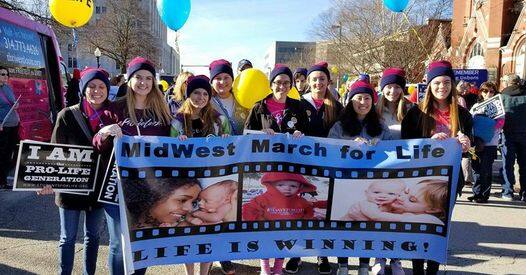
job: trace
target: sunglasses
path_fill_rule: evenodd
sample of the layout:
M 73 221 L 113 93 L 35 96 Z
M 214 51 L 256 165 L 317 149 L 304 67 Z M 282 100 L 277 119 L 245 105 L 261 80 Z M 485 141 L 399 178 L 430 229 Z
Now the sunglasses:
M 8 74 L 6 73 L 0 73 L 0 76 L 8 76 Z

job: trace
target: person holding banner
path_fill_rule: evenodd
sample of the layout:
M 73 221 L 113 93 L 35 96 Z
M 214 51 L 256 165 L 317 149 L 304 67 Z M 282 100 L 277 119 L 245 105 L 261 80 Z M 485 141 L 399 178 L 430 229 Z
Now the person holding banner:
M 455 77 L 451 64 L 447 61 L 435 61 L 430 64 L 427 71 L 427 84 L 428 84 L 423 102 L 412 107 L 402 121 L 401 135 L 402 139 L 432 138 L 442 140 L 449 138 L 456 138 L 461 145 L 463 153 L 467 152 L 471 146 L 473 123 L 471 115 L 465 108 L 459 106 L 457 90 L 454 85 Z M 413 259 L 413 273 L 418 274 L 424 274 L 424 264 L 425 260 Z M 425 274 L 437 274 L 439 267 L 439 263 L 434 261 L 428 261 L 427 269 Z M 460 195 L 462 190 L 464 177 L 461 170 L 457 187 L 457 194 Z
M 280 133 L 288 133 L 296 136 L 300 136 L 305 132 L 308 120 L 305 112 L 300 101 L 287 97 L 291 88 L 293 79 L 292 72 L 289 68 L 281 64 L 277 64 L 270 74 L 270 85 L 273 93 L 264 99 L 256 103 L 250 112 L 245 125 L 245 129 L 254 130 L 261 130 L 269 134 Z
M 16 111 L 18 106 L 17 101 L 11 88 L 8 84 L 9 72 L 6 67 L 0 66 L 0 143 L 0 155 L 2 156 L 0 159 L 0 189 L 8 189 L 7 182 L 7 176 L 10 170 L 11 166 L 13 151 L 15 150 L 18 139 L 18 130 L 20 119 Z
M 395 68 L 388 68 L 383 73 L 380 83 L 380 87 L 382 94 L 376 106 L 377 112 L 383 123 L 388 126 L 393 139 L 400 139 L 401 135 L 401 122 L 409 109 L 412 105 L 404 96 L 404 90 L 406 83 L 405 72 L 403 69 Z
M 307 126 L 307 131 L 305 134 L 309 136 L 326 137 L 329 131 L 338 118 L 343 108 L 343 107 L 333 96 L 329 89 L 330 74 L 327 62 L 320 62 L 309 68 L 307 75 L 307 80 L 309 87 L 309 93 L 303 95 L 301 99 L 303 106 L 306 111 L 309 122 Z
M 244 125 L 249 111 L 239 104 L 235 98 L 232 91 L 233 79 L 234 79 L 232 67 L 230 62 L 223 59 L 212 61 L 209 67 L 212 89 L 212 95 L 211 102 L 214 109 L 227 118 L 230 124 L 232 135 L 241 135 L 243 132 Z
M 128 63 L 127 72 L 128 85 L 128 90 L 125 96 L 111 103 L 108 111 L 104 112 L 101 116 L 105 126 L 100 129 L 93 139 L 93 144 L 97 150 L 103 152 L 103 154 L 111 154 L 113 145 L 113 138 L 125 135 L 168 136 L 170 128 L 171 116 L 168 106 L 165 101 L 162 93 L 159 89 L 155 79 L 155 68 L 152 62 L 142 57 L 136 57 Z M 120 237 L 120 231 L 116 231 L 120 228 L 120 219 L 118 209 L 114 206 L 112 211 L 115 230 L 114 234 Z M 135 274 L 144 274 L 146 269 L 135 270 Z
M 59 261 L 59 274 L 71 274 L 73 269 L 76 237 L 80 216 L 84 211 L 84 274 L 95 274 L 99 242 L 99 232 L 104 213 L 102 207 L 97 201 L 97 192 L 91 192 L 87 195 L 56 193 L 55 202 L 59 208 L 60 224 Z M 87 68 L 81 72 L 80 87 L 82 98 L 80 103 L 63 109 L 58 115 L 51 139 L 51 143 L 81 145 L 91 145 L 93 136 L 101 123 L 101 114 L 109 107 L 108 94 L 110 86 L 107 72 L 102 69 Z M 119 267 L 115 267 L 110 257 L 110 273 L 115 274 L 123 274 L 122 255 L 120 252 L 118 256 Z M 120 250 L 120 239 L 110 233 L 110 248 L 116 245 Z M 41 195 L 52 194 L 53 190 L 49 185 L 37 193 Z M 102 180 L 104 173 L 100 173 L 97 179 L 97 183 Z
M 327 137 L 329 131 L 336 121 L 343 107 L 333 96 L 329 89 L 330 75 L 327 62 L 320 62 L 308 68 L 307 75 L 308 93 L 301 96 L 301 102 L 306 112 L 308 121 L 305 136 Z M 329 274 L 333 271 L 327 257 L 319 257 L 318 262 L 318 270 L 320 274 Z M 289 273 L 297 273 L 301 264 L 301 258 L 294 257 L 289 260 L 285 267 L 285 271 Z
M 226 117 L 220 114 L 211 105 L 210 100 L 212 92 L 208 77 L 201 75 L 189 77 L 186 89 L 186 99 L 177 113 L 171 124 L 171 131 L 170 136 L 177 137 L 182 140 L 193 137 L 206 137 L 210 135 L 219 136 L 229 135 L 231 132 L 230 125 Z
M 473 167 L 478 177 L 472 188 L 473 192 L 473 196 L 468 197 L 468 200 L 478 203 L 487 203 L 490 195 L 492 179 L 492 169 L 493 163 L 497 156 L 497 147 L 504 122 L 504 119 L 499 119 L 495 120 L 483 115 L 474 112 L 479 104 L 495 96 L 498 92 L 496 85 L 491 82 L 484 82 L 481 86 L 479 92 L 479 102 L 474 104 L 470 111 L 474 117 L 474 127 L 475 143 L 478 155 L 477 159 L 473 161 Z
M 358 80 L 354 83 L 348 93 L 349 102 L 344 109 L 339 119 L 329 131 L 328 138 L 353 140 L 368 143 L 375 144 L 380 140 L 390 140 L 392 137 L 389 128 L 381 122 L 373 104 L 374 91 L 373 87 L 367 82 Z M 359 258 L 359 268 L 358 275 L 364 275 L 369 273 L 369 258 Z M 347 258 L 339 257 L 338 260 L 339 265 L 338 274 L 348 274 L 348 263 Z M 403 270 L 400 261 L 394 259 L 391 263 L 393 274 L 403 274 Z

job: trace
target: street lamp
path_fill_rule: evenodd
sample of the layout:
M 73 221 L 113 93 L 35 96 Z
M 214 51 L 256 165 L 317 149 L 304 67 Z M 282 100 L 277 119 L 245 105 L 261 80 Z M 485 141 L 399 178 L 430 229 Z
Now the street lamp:
M 99 48 L 97 47 L 94 52 L 95 58 L 96 56 L 97 64 L 97 68 L 101 67 L 100 66 L 100 58 L 102 54 Z
M 338 47 L 339 51 L 337 60 L 338 62 L 338 67 L 341 67 L 341 62 L 342 48 L 342 25 L 340 21 L 337 25 L 332 25 L 331 28 L 334 29 L 338 29 L 339 33 L 339 40 Z M 337 84 L 338 90 L 340 86 L 340 74 L 341 68 L 340 69 L 338 72 Z

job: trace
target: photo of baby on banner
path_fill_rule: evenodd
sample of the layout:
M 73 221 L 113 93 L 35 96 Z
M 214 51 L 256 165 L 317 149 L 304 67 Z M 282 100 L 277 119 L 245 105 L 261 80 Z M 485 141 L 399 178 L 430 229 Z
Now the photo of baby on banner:
M 267 172 L 265 173 L 250 173 L 244 174 L 243 183 L 244 188 L 248 188 L 252 192 L 243 192 L 242 221 L 291 220 L 313 220 L 326 218 L 327 198 L 329 183 L 329 179 L 284 172 Z M 259 192 L 254 192 L 257 188 L 259 188 Z
M 434 176 L 430 177 L 402 178 L 372 179 L 349 179 L 335 180 L 334 193 L 334 200 L 346 203 L 332 207 L 331 220 L 354 221 L 377 221 L 390 222 L 421 223 L 445 225 L 447 218 L 449 200 L 448 195 L 448 178 L 441 176 Z
M 130 220 L 128 224 L 131 230 L 148 228 L 167 227 L 180 227 L 200 225 L 208 225 L 237 220 L 237 192 L 238 186 L 236 174 L 229 176 L 202 179 L 186 178 L 163 178 L 123 179 L 122 184 L 125 195 L 126 206 Z

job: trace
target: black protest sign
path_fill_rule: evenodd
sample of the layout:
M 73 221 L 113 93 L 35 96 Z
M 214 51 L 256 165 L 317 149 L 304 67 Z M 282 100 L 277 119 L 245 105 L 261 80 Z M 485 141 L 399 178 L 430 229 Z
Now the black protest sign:
M 118 192 L 117 185 L 118 177 L 117 168 L 115 164 L 115 159 L 114 152 L 112 152 L 108 165 L 105 171 L 105 174 L 101 189 L 98 197 L 98 201 L 104 203 L 118 205 Z
M 505 111 L 501 95 L 497 95 L 495 96 L 490 98 L 486 100 L 472 108 L 471 113 L 476 114 L 482 114 L 490 118 L 494 119 L 502 117 L 505 115 Z
M 94 151 L 93 147 L 61 144 L 56 144 L 31 141 L 21 141 L 15 174 L 15 181 L 13 190 L 18 191 L 40 190 L 43 186 L 50 185 L 56 191 L 94 191 L 98 170 L 98 163 L 101 156 Z

